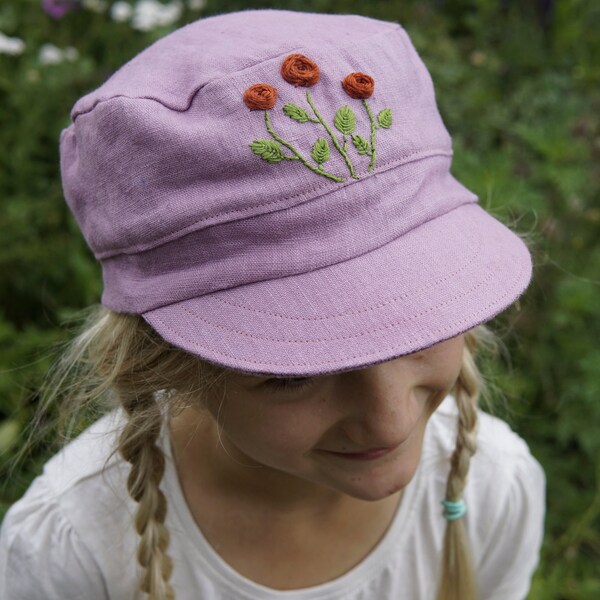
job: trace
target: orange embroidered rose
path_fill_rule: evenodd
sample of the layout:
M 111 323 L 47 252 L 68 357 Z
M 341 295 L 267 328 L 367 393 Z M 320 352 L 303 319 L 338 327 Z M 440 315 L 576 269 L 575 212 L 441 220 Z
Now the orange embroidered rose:
M 247 106 L 252 110 L 267 110 L 273 108 L 277 99 L 277 89 L 267 84 L 259 83 L 251 86 L 244 92 L 243 99 Z
M 360 72 L 353 72 L 346 76 L 342 83 L 342 85 L 346 93 L 351 97 L 357 99 L 367 99 L 373 94 L 374 88 L 374 79 L 370 76 Z
M 316 63 L 307 57 L 298 53 L 294 53 L 285 58 L 281 68 L 281 75 L 285 81 L 296 86 L 309 87 L 313 86 L 319 81 L 320 75 L 320 70 Z

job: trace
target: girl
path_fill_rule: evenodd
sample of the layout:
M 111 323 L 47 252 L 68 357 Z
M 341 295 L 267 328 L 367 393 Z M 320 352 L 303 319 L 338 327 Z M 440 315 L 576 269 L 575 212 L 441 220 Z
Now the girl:
M 65 197 L 104 273 L 103 306 L 95 308 L 50 382 L 49 400 L 67 394 L 78 408 L 106 399 L 119 405 L 56 455 L 4 520 L 0 546 L 0 596 L 5 600 L 66 599 L 358 599 L 521 600 L 526 596 L 542 540 L 544 475 L 523 441 L 502 422 L 476 409 L 482 383 L 473 356 L 490 335 L 483 324 L 517 300 L 531 278 L 531 257 L 521 239 L 477 205 L 477 198 L 450 175 L 451 141 L 438 113 L 430 77 L 404 30 L 397 24 L 360 17 L 263 10 L 223 15 L 195 22 L 156 42 L 74 106 L 71 125 L 60 135 L 61 167 Z

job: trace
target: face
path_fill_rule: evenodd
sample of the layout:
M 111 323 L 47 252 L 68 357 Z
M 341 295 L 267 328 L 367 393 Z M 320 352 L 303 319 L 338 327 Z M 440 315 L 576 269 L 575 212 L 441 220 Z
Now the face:
M 322 486 L 362 500 L 379 500 L 398 492 L 411 481 L 418 464 L 427 421 L 456 382 L 461 367 L 464 339 L 462 335 L 420 352 L 359 370 L 307 379 L 280 379 L 236 374 L 228 384 L 225 400 L 210 407 L 219 431 L 225 458 L 245 467 L 260 467 L 253 477 L 269 477 L 273 484 L 296 485 L 299 481 L 310 486 Z

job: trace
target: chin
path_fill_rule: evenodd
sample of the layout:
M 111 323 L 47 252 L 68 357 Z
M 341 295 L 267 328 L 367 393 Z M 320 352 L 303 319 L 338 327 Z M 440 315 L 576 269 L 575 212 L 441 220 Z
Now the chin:
M 387 465 L 386 469 L 378 469 L 372 473 L 367 472 L 359 475 L 351 476 L 346 481 L 335 487 L 340 491 L 352 497 L 363 500 L 373 502 L 382 500 L 399 492 L 405 488 L 413 478 L 418 466 L 418 460 L 413 464 L 407 465 L 406 463 L 399 468 L 395 469 L 393 464 Z

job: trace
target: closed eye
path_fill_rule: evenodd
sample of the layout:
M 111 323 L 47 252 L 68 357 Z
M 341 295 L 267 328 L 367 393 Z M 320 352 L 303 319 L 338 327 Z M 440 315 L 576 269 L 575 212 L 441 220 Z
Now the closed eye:
M 310 387 L 314 382 L 316 378 L 306 377 L 297 377 L 295 378 L 276 378 L 270 379 L 265 382 L 266 386 L 274 391 L 298 391 Z

